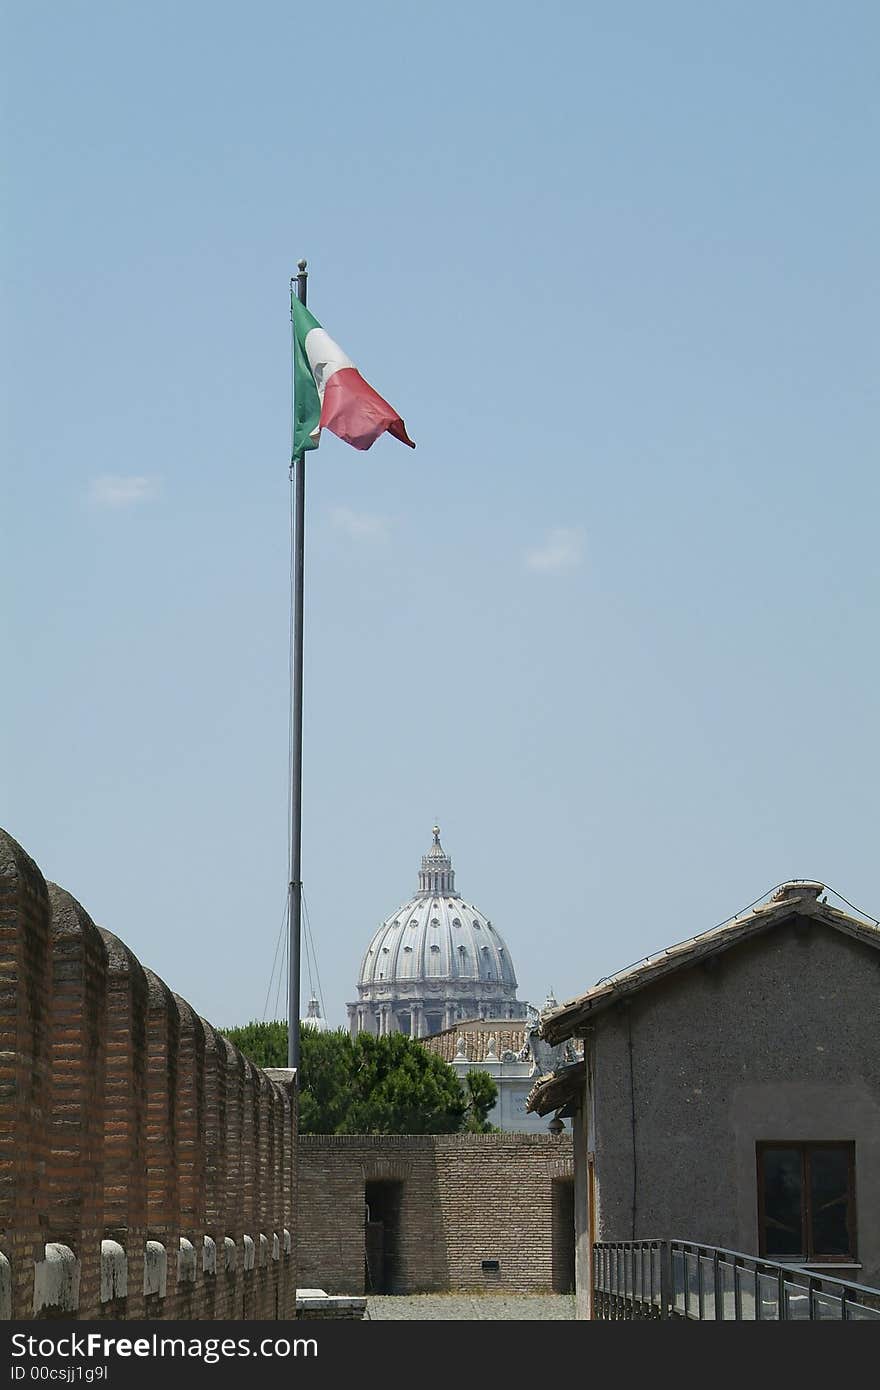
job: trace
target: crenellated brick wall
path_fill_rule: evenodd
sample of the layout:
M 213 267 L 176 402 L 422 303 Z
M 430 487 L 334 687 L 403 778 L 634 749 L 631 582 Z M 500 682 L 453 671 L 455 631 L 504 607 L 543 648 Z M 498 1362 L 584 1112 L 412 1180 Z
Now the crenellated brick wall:
M 13 837 L 0 830 L 0 1318 L 262 1318 L 295 1317 L 296 1289 L 292 1233 L 296 1126 L 295 1095 L 290 1073 L 257 1069 L 110 933 L 98 928 L 71 894 L 50 883 Z
M 574 1177 L 571 1136 L 498 1133 L 430 1136 L 300 1136 L 297 1178 L 298 1277 L 302 1287 L 319 1287 L 333 1294 L 358 1294 L 365 1291 L 365 1204 L 369 1184 L 394 1184 L 386 1291 L 396 1293 L 457 1290 L 569 1291 L 573 1269 L 573 1220 L 566 1230 L 558 1191 Z

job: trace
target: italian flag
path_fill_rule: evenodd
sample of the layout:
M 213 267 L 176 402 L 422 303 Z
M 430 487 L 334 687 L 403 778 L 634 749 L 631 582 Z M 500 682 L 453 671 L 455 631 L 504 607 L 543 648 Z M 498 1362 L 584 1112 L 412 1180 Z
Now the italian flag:
M 366 450 L 386 431 L 410 447 L 416 446 L 408 437 L 402 418 L 363 378 L 353 362 L 331 338 L 305 306 L 292 293 L 291 310 L 294 333 L 294 425 L 293 458 L 300 458 L 304 451 L 318 447 L 321 429 L 326 428 L 356 448 Z

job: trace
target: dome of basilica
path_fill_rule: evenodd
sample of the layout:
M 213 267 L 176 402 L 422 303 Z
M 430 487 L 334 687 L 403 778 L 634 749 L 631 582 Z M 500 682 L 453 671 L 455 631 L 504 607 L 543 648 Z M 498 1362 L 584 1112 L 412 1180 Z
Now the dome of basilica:
M 422 1037 L 467 1018 L 519 1018 L 525 1016 L 527 1006 L 516 999 L 517 982 L 512 959 L 502 936 L 490 919 L 455 891 L 453 863 L 441 845 L 439 827 L 434 826 L 433 843 L 421 863 L 418 891 L 377 928 L 363 957 L 358 984 L 359 1001 L 348 1008 L 352 1031 L 390 1032 L 401 1031 Z

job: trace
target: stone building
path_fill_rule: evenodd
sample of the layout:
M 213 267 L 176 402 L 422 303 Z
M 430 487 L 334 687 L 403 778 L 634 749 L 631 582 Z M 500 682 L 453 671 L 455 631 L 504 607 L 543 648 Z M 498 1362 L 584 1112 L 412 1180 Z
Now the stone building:
M 380 1035 L 401 1032 L 414 1037 L 423 1037 L 451 1027 L 464 1019 L 525 1020 L 528 1006 L 516 999 L 517 981 L 509 950 L 495 925 L 455 890 L 455 877 L 451 860 L 441 845 L 439 827 L 434 826 L 432 846 L 422 858 L 417 892 L 382 922 L 369 943 L 360 970 L 357 1001 L 347 1005 L 351 1034 L 365 1031 Z
M 675 1238 L 738 1251 L 876 1286 L 880 1275 L 880 927 L 828 905 L 821 883 L 787 882 L 767 903 L 606 979 L 543 1018 L 542 1035 L 552 1044 L 583 1037 L 586 1058 L 541 1079 L 528 1102 L 537 1114 L 568 1113 L 573 1123 L 578 1316 L 591 1316 L 593 1242 Z
M 579 1048 L 571 1039 L 553 1047 L 539 1035 L 539 1018 L 558 1005 L 551 992 L 539 1011 L 529 1006 L 526 1020 L 476 1019 L 458 1022 L 454 1027 L 423 1039 L 423 1045 L 451 1065 L 462 1082 L 470 1069 L 483 1071 L 492 1077 L 497 1089 L 497 1101 L 487 1118 L 489 1123 L 505 1132 L 522 1133 L 547 1133 L 548 1119 L 527 1110 L 528 1095 L 537 1077 L 579 1057 Z M 562 1123 L 567 1129 L 570 1122 L 566 1119 Z

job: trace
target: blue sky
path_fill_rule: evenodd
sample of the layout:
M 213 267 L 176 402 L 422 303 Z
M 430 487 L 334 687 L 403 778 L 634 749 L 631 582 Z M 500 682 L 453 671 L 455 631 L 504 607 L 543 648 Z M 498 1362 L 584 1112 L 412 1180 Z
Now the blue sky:
M 436 817 L 463 891 L 506 935 L 525 998 L 567 997 L 645 953 L 715 924 L 787 876 L 819 877 L 877 916 L 878 608 L 878 7 L 870 2 L 369 5 L 29 3 L 8 4 L 5 17 L 4 460 L 2 547 L 6 572 L 1 821 L 42 866 L 206 1016 L 221 1025 L 262 1016 L 285 898 L 288 624 L 289 278 L 300 255 L 310 258 L 310 307 L 406 420 L 416 453 L 387 438 L 363 455 L 327 435 L 308 469 L 304 881 L 328 1015 L 341 1023 L 371 931 L 410 894 Z

